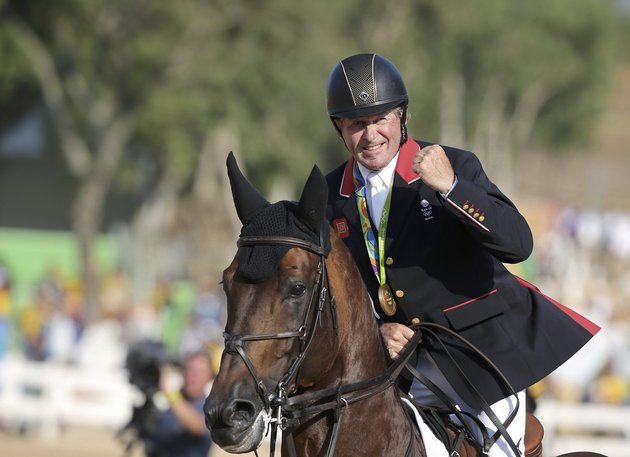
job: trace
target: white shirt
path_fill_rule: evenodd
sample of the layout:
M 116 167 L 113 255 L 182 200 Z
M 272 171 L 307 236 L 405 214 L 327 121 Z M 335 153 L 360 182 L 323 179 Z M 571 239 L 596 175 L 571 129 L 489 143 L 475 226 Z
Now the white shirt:
M 377 230 L 380 224 L 382 212 L 387 196 L 392 185 L 398 157 L 398 153 L 385 167 L 380 170 L 371 170 L 358 163 L 359 169 L 366 183 L 366 195 L 368 208 L 374 224 Z

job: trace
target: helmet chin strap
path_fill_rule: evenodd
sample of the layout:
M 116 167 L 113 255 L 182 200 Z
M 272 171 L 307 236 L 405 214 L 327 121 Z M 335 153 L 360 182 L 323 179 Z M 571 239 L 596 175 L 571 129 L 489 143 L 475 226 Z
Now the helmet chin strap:
M 331 116 L 330 119 L 338 134 L 340 138 L 344 144 L 346 148 L 346 149 L 350 150 L 349 149 L 342 134 L 341 130 L 338 126 L 334 117 Z
M 400 146 L 401 146 L 406 143 L 408 138 L 407 123 L 407 104 L 402 105 L 401 127 L 401 139 Z

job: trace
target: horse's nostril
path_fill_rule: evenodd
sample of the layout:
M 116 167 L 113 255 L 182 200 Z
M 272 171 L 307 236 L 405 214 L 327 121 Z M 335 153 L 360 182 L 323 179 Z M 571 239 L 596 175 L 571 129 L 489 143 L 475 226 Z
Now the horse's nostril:
M 229 406 L 225 408 L 221 414 L 221 419 L 224 424 L 233 427 L 246 427 L 250 425 L 255 418 L 255 407 L 252 402 L 245 400 L 233 400 Z

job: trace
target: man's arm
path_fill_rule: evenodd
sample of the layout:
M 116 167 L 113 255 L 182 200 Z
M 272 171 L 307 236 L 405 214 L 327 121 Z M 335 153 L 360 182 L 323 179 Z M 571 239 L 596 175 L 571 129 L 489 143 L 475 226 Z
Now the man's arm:
M 449 156 L 440 145 L 433 144 L 422 148 L 417 154 L 412 166 L 414 172 L 418 173 L 425 184 L 442 195 L 446 202 L 445 207 L 462 222 L 472 237 L 477 240 L 498 260 L 507 263 L 518 263 L 528 258 L 533 249 L 533 238 L 529 226 L 514 204 L 491 182 L 483 170 L 481 163 L 475 155 L 466 151 L 460 151 Z
M 179 391 L 164 393 L 168 400 L 172 412 L 182 425 L 187 432 L 196 435 L 203 435 L 208 433 L 205 423 L 205 419 L 203 413 L 187 400 L 183 396 Z

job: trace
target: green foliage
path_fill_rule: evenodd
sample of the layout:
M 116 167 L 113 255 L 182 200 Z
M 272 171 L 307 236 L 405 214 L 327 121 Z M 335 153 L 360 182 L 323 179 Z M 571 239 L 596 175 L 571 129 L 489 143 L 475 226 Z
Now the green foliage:
M 540 4 L 534 17 L 542 39 L 534 48 L 528 62 L 536 62 L 536 57 L 540 56 L 537 72 L 553 90 L 553 98 L 546 104 L 537 124 L 538 138 L 553 146 L 574 145 L 589 140 L 593 127 L 607 102 L 607 96 L 613 79 L 615 47 L 615 12 L 612 3 L 595 0 L 582 0 L 578 2 L 563 1 L 544 3 L 545 12 L 540 11 L 544 5 Z
M 463 3 L 453 0 L 420 2 L 416 9 L 421 43 L 425 44 L 427 72 L 430 76 L 427 93 L 421 97 L 428 117 L 439 111 L 440 96 L 439 80 L 455 73 L 463 77 L 466 84 L 466 109 L 468 132 L 475 128 L 483 98 L 491 85 L 498 86 L 507 93 L 506 115 L 510 115 L 527 90 L 535 84 L 540 86 L 549 97 L 536 124 L 535 140 L 556 146 L 569 145 L 585 140 L 589 132 L 588 126 L 596 120 L 602 109 L 613 72 L 613 64 L 615 11 L 613 2 L 594 0 L 534 0 L 526 2 L 506 2 L 499 0 L 481 0 Z M 437 127 L 434 117 L 421 119 L 431 130 Z
M 438 140 L 443 79 L 458 74 L 465 82 L 465 115 L 468 134 L 474 130 L 481 104 L 490 85 L 500 85 L 507 95 L 505 112 L 508 116 L 534 83 L 543 87 L 547 98 L 535 123 L 534 140 L 559 147 L 586 140 L 605 103 L 614 64 L 619 20 L 615 15 L 614 2 L 606 0 L 532 0 L 527 2 L 435 0 L 400 0 L 389 6 L 373 0 L 351 0 L 340 2 L 297 2 L 290 0 L 231 0 L 160 2 L 145 0 L 66 0 L 60 1 L 7 0 L 12 16 L 31 26 L 48 45 L 60 74 L 72 78 L 82 97 L 74 100 L 76 114 L 85 113 L 83 107 L 94 99 L 109 100 L 119 111 L 135 113 L 135 132 L 117 180 L 120 192 L 134 192 L 154 181 L 155 174 L 170 173 L 185 191 L 193 175 L 205 136 L 214 128 L 225 125 L 237 130 L 240 144 L 234 146 L 254 183 L 266 191 L 280 174 L 300 184 L 316 162 L 325 172 L 341 161 L 347 154 L 325 114 L 325 89 L 328 73 L 338 60 L 355 52 L 377 51 L 395 62 L 405 76 L 411 97 L 412 135 Z M 34 91 L 27 66 L 0 29 L 0 98 L 16 113 L 19 109 L 12 92 Z M 97 139 L 98 110 L 89 116 L 79 116 L 82 127 Z

